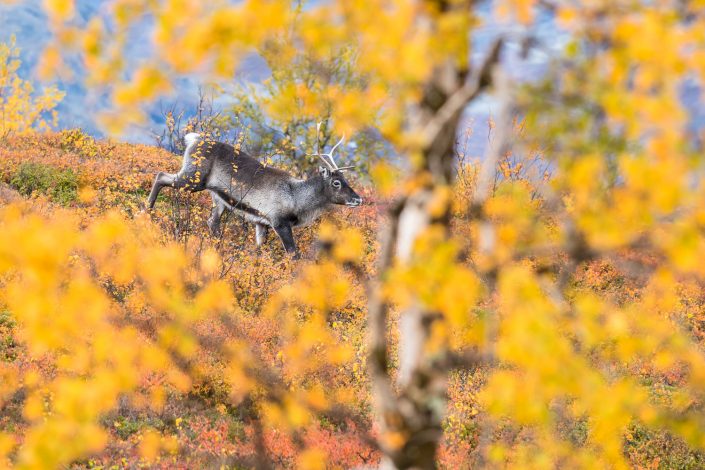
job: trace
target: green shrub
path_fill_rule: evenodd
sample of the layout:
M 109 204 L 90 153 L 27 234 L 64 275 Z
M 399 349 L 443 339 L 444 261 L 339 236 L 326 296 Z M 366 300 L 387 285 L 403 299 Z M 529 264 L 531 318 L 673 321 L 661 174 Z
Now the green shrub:
M 136 416 L 132 417 L 128 416 L 119 416 L 113 420 L 112 426 L 118 436 L 123 440 L 128 438 L 132 435 L 144 429 L 153 428 L 159 431 L 163 431 L 165 428 L 164 422 L 158 418 L 152 418 L 144 416 Z
M 624 444 L 624 451 L 635 468 L 650 468 L 666 470 L 695 470 L 705 468 L 705 454 L 701 451 L 691 449 L 684 440 L 664 431 L 652 430 L 637 423 L 630 425 Z
M 17 345 L 14 338 L 13 332 L 15 325 L 15 321 L 8 311 L 0 311 L 0 361 L 8 362 L 16 360 L 17 350 Z
M 54 201 L 63 205 L 68 205 L 77 200 L 79 181 L 77 173 L 70 169 L 64 170 L 60 170 L 51 166 L 29 162 L 19 165 L 16 171 L 10 180 L 10 184 L 22 194 L 26 196 L 30 196 L 35 193 L 48 195 Z

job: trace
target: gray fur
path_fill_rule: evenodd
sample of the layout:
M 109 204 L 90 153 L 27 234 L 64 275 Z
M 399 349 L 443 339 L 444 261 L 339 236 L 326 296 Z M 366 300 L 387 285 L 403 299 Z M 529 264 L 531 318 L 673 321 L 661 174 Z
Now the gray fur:
M 214 235 L 219 235 L 221 217 L 226 209 L 239 213 L 256 225 L 256 238 L 258 246 L 264 243 L 269 227 L 273 228 L 280 238 L 287 252 L 298 255 L 292 231 L 293 227 L 305 226 L 316 220 L 331 203 L 358 207 L 363 201 L 348 184 L 340 171 L 321 167 L 318 174 L 306 180 L 298 179 L 279 169 L 264 166 L 257 160 L 227 144 L 203 139 L 199 134 L 191 133 L 184 138 L 187 146 L 184 154 L 182 168 L 177 174 L 158 173 L 148 199 L 148 208 L 152 208 L 161 189 L 166 186 L 197 192 L 208 189 L 215 205 L 207 224 Z

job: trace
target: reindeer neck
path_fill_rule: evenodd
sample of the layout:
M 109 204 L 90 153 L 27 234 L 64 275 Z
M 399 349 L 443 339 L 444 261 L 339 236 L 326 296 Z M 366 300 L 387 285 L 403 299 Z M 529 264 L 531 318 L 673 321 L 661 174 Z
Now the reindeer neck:
M 303 209 L 312 210 L 324 208 L 329 202 L 326 196 L 325 187 L 325 179 L 320 175 L 316 175 L 306 180 L 301 181 L 296 187 L 297 197 L 295 198 L 301 206 L 297 209 Z

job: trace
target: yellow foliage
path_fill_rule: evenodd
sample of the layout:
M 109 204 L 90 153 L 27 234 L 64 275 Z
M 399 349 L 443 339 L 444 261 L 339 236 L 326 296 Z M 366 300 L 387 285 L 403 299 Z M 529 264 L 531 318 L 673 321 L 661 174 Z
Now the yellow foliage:
M 297 468 L 304 470 L 322 470 L 327 468 L 326 463 L 326 457 L 324 453 L 320 450 L 316 449 L 307 449 L 298 457 L 297 462 Z
M 206 263 L 203 270 L 195 274 L 204 278 L 203 287 L 192 295 L 186 293 L 183 287 L 187 268 L 198 264 L 186 260 L 183 253 L 173 247 L 153 246 L 149 237 L 137 237 L 140 224 L 131 224 L 113 212 L 94 222 L 84 230 L 78 230 L 76 218 L 66 214 L 49 221 L 35 214 L 23 214 L 22 206 L 8 206 L 0 209 L 3 248 L 0 252 L 0 276 L 2 283 L 0 302 L 11 311 L 19 326 L 17 335 L 33 359 L 50 361 L 56 372 L 47 376 L 27 376 L 23 385 L 29 387 L 23 413 L 31 424 L 18 456 L 18 464 L 30 467 L 56 465 L 102 449 L 108 437 L 95 421 L 114 407 L 121 394 L 136 391 L 142 380 L 154 373 L 164 375 L 164 383 L 178 390 L 186 390 L 190 385 L 188 378 L 174 368 L 171 359 L 173 353 L 185 358 L 191 357 L 200 346 L 185 325 L 232 308 L 231 289 L 221 281 L 207 281 L 213 268 Z M 142 297 L 141 304 L 170 312 L 175 320 L 158 327 L 156 340 L 150 340 L 138 332 L 139 323 L 131 324 L 129 318 L 122 317 L 119 306 L 107 296 L 101 283 L 112 275 L 121 281 L 138 287 Z M 155 458 L 155 435 L 145 434 L 142 444 L 143 457 L 150 459 Z M 149 269 L 145 262 L 169 266 L 169 269 Z M 160 407 L 157 395 L 153 395 L 153 406 Z M 90 264 L 99 270 L 91 274 L 87 268 Z
M 73 0 L 44 0 L 44 6 L 53 21 L 61 22 L 70 20 L 74 13 L 75 7 Z
M 40 94 L 35 93 L 34 85 L 29 81 L 22 79 L 18 74 L 18 70 L 21 64 L 19 57 L 19 50 L 15 45 L 15 39 L 13 35 L 9 43 L 0 44 L 0 139 L 4 139 L 11 134 L 19 134 L 32 132 L 36 128 L 46 130 L 51 126 L 56 124 L 57 117 L 54 109 L 65 95 L 55 87 L 48 87 Z M 58 2 L 62 3 L 73 3 L 71 2 Z

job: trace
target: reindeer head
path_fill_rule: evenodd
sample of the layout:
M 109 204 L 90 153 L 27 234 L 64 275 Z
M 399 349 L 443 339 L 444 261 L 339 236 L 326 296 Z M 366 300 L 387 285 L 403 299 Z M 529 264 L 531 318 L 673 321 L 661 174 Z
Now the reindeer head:
M 362 199 L 350 186 L 344 177 L 343 172 L 354 166 L 338 167 L 333 157 L 334 150 L 344 141 L 344 135 L 332 148 L 329 153 L 323 154 L 320 153 L 318 138 L 320 131 L 321 123 L 317 124 L 317 151 L 316 153 L 326 166 L 319 167 L 319 173 L 323 177 L 324 185 L 324 190 L 328 200 L 334 204 L 345 205 L 354 207 L 362 204 Z

